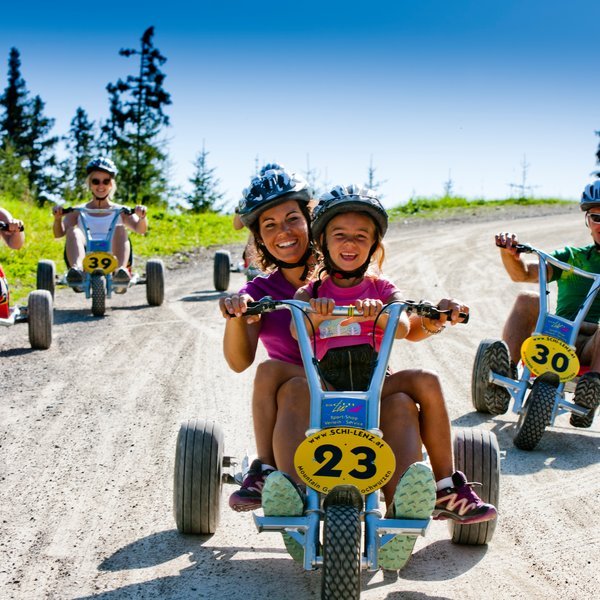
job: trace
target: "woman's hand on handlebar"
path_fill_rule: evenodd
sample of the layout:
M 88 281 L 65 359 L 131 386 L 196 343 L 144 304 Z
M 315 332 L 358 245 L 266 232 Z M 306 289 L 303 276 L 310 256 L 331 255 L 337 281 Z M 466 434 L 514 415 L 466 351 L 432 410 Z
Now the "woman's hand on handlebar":
M 438 303 L 437 308 L 441 311 L 451 311 L 449 316 L 446 314 L 441 314 L 440 319 L 432 322 L 439 327 L 445 326 L 448 322 L 453 326 L 466 320 L 464 316 L 461 316 L 460 312 L 467 315 L 469 314 L 469 307 L 460 301 L 452 298 L 444 298 Z
M 233 294 L 219 299 L 219 307 L 224 318 L 229 319 L 236 317 L 242 317 L 247 310 L 248 306 L 248 302 L 252 302 L 253 298 L 247 294 Z M 260 320 L 260 315 L 250 315 L 246 317 L 246 321 L 248 324 L 256 322 Z

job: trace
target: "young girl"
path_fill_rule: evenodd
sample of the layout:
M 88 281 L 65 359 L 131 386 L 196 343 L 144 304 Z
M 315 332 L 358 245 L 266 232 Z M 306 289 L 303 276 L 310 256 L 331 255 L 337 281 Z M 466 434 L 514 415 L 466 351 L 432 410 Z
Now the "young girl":
M 372 191 L 352 186 L 339 186 L 321 198 L 321 202 L 314 211 L 312 227 L 313 237 L 322 254 L 322 266 L 319 279 L 298 290 L 295 297 L 310 303 L 315 312 L 309 316 L 313 326 L 307 323 L 309 333 L 315 332 L 316 353 L 324 385 L 330 388 L 365 390 L 369 384 L 374 356 L 379 347 L 387 319 L 384 313 L 380 316 L 373 337 L 373 322 L 385 304 L 403 299 L 394 284 L 380 275 L 384 256 L 382 239 L 387 229 L 387 213 Z M 397 459 L 397 468 L 393 478 L 383 489 L 390 516 L 409 518 L 425 518 L 433 514 L 435 518 L 451 518 L 462 523 L 475 523 L 495 518 L 497 513 L 492 505 L 483 503 L 461 472 L 453 472 L 450 424 L 440 383 L 436 373 L 420 370 L 406 370 L 388 376 L 383 387 L 381 405 L 381 428 Z M 419 407 L 419 433 L 428 453 L 437 482 L 434 486 L 423 463 L 408 464 L 393 426 L 386 417 L 387 406 L 400 396 L 410 396 Z M 417 341 L 442 331 L 446 317 L 438 321 L 403 314 L 395 337 Z M 397 553 L 394 546 L 401 546 L 410 555 L 415 539 L 397 535 L 393 543 L 382 547 L 379 563 L 385 568 L 400 568 L 398 560 L 388 560 L 387 554 Z M 331 317 L 333 306 L 351 304 L 364 313 L 361 317 Z M 416 512 L 406 501 L 409 488 L 415 489 L 420 496 Z M 453 310 L 452 323 L 458 322 L 458 311 L 467 309 L 457 303 L 446 302 Z M 280 476 L 272 485 L 278 484 L 277 493 L 281 496 L 286 483 Z M 269 477 L 262 492 L 267 498 L 270 494 Z

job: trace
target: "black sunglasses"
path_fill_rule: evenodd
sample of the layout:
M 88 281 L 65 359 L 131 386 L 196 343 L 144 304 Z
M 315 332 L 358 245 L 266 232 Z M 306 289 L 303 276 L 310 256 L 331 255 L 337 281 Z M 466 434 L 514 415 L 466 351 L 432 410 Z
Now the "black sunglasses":
M 590 220 L 595 223 L 600 223 L 600 213 L 588 213 L 587 215 Z
M 108 185 L 111 181 L 111 179 L 109 178 L 103 179 L 101 180 L 96 178 L 92 178 L 94 179 L 91 179 L 91 183 L 96 186 L 101 184 L 102 183 L 104 185 Z

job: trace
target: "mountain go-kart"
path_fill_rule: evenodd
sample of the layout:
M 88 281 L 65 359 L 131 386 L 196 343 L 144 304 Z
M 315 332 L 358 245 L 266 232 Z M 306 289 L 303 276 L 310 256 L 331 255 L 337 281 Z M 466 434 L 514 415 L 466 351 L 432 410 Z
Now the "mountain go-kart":
M 32 291 L 28 296 L 26 307 L 10 305 L 10 293 L 9 286 L 1 265 L 0 266 L 0 326 L 8 327 L 21 322 L 27 322 L 30 345 L 34 349 L 46 349 L 50 348 L 52 341 L 53 311 L 53 304 L 52 297 L 49 292 L 42 290 Z M 8 230 L 7 224 L 0 221 L 0 230 Z
M 247 281 L 254 279 L 261 272 L 249 260 L 247 256 L 247 251 L 245 250 L 242 256 L 242 260 L 235 264 L 232 260 L 231 253 L 227 250 L 219 250 L 215 252 L 213 267 L 213 283 L 216 291 L 226 291 L 229 286 L 231 272 L 236 272 L 245 274 Z
M 37 270 L 37 288 L 47 290 L 54 297 L 56 284 L 69 286 L 77 292 L 84 292 L 86 299 L 92 299 L 92 315 L 97 316 L 104 316 L 106 307 L 106 299 L 111 297 L 113 293 L 125 293 L 129 287 L 140 284 L 146 284 L 147 303 L 151 306 L 160 306 L 164 301 L 165 273 L 163 262 L 159 259 L 147 260 L 145 276 L 140 276 L 128 266 L 131 278 L 127 284 L 117 284 L 113 279 L 112 274 L 119 265 L 112 251 L 112 242 L 116 225 L 121 214 L 133 214 L 134 210 L 126 207 L 116 207 L 105 209 L 91 209 L 83 207 L 70 207 L 63 210 L 64 214 L 78 211 L 80 224 L 85 236 L 86 254 L 83 262 L 84 280 L 82 284 L 69 283 L 65 274 L 57 280 L 55 264 L 50 260 L 39 260 Z M 106 233 L 95 235 L 90 231 L 90 219 L 92 214 L 103 215 L 112 215 L 112 220 Z
M 389 317 L 368 391 L 326 391 L 322 389 L 310 338 L 303 323 L 304 311 L 310 310 L 310 304 L 295 300 L 275 301 L 268 297 L 251 304 L 247 314 L 257 314 L 280 309 L 290 309 L 298 332 L 299 343 L 310 391 L 310 423 L 306 438 L 297 451 L 294 459 L 297 472 L 307 488 L 307 500 L 304 515 L 296 517 L 265 517 L 257 510 L 253 516 L 258 532 L 286 532 L 303 550 L 302 564 L 305 570 L 322 569 L 322 598 L 354 599 L 360 596 L 360 570 L 377 571 L 378 567 L 378 549 L 397 535 L 424 536 L 431 519 L 384 519 L 385 507 L 380 504 L 379 490 L 395 472 L 395 456 L 379 430 L 379 400 L 399 318 L 404 310 L 439 319 L 440 312 L 430 304 L 407 301 L 386 305 Z M 191 420 L 181 425 L 177 441 L 174 476 L 174 514 L 178 530 L 183 533 L 213 534 L 218 526 L 222 483 L 239 483 L 243 479 L 239 473 L 233 476 L 225 471 L 236 461 L 224 455 L 223 429 L 213 421 Z M 499 492 L 499 450 L 494 434 L 485 430 L 465 429 L 456 433 L 454 441 L 456 468 L 462 470 L 470 480 L 482 482 L 481 499 L 497 504 Z M 462 526 L 450 521 L 452 540 L 460 544 L 485 544 L 491 540 L 495 527 L 495 521 Z M 334 315 L 347 316 L 356 315 L 355 307 L 336 307 Z M 353 502 L 347 502 L 348 494 L 339 493 L 339 489 L 352 490 Z
M 516 447 L 523 450 L 533 450 L 540 441 L 547 427 L 553 425 L 557 416 L 567 412 L 584 417 L 589 411 L 569 400 L 582 371 L 575 350 L 575 341 L 582 323 L 600 288 L 600 274 L 587 272 L 560 261 L 548 254 L 527 244 L 517 244 L 517 252 L 537 254 L 539 263 L 539 316 L 532 336 L 525 340 L 521 349 L 521 361 L 516 378 L 511 372 L 506 355 L 498 345 L 499 340 L 487 339 L 480 342 L 475 358 L 472 375 L 472 402 L 476 411 L 497 415 L 507 413 L 511 400 L 514 400 L 512 411 L 519 416 L 513 441 Z M 549 287 L 547 279 L 547 264 L 554 267 L 591 280 L 591 287 L 574 320 L 569 320 L 551 313 L 548 305 Z

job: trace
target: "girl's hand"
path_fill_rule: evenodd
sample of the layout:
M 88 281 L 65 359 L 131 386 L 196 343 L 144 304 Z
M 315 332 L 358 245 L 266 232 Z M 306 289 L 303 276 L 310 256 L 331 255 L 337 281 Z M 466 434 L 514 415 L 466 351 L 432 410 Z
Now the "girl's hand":
M 383 308 L 383 302 L 378 299 L 366 299 L 362 300 L 358 299 L 353 303 L 358 311 L 362 311 L 363 315 L 362 316 L 366 319 L 372 319 L 376 318 Z
M 134 210 L 135 215 L 140 219 L 144 219 L 146 217 L 147 213 L 147 207 L 143 205 L 137 205 Z
M 63 217 L 63 209 L 62 207 L 58 205 L 54 205 L 52 208 L 52 212 L 55 219 L 58 220 Z
M 329 298 L 311 298 L 309 302 L 312 310 L 316 313 L 324 316 L 332 314 L 335 306 L 334 300 Z

